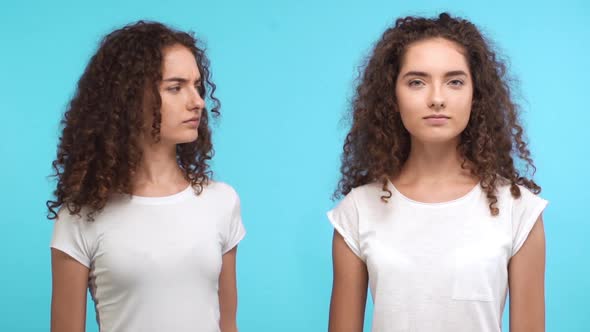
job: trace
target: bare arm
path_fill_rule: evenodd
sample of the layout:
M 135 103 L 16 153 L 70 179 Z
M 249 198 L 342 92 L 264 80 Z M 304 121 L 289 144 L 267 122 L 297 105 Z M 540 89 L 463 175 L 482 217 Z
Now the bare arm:
M 365 308 L 367 296 L 368 274 L 366 266 L 364 262 L 352 252 L 338 232 L 334 230 L 333 243 L 333 273 L 334 277 L 330 309 L 329 332 L 361 332 L 363 328 Z
M 236 274 L 236 262 L 237 246 L 222 256 L 222 267 L 219 279 L 219 290 L 218 292 L 220 308 L 220 328 L 222 332 L 238 332 L 236 319 L 237 307 L 237 297 Z
M 545 259 L 545 239 L 542 216 L 540 216 L 533 227 L 527 239 L 517 254 L 510 260 L 509 267 L 510 315 L 510 332 L 545 332 L 545 310 L 544 287 Z
M 87 291 L 89 269 L 62 251 L 53 248 L 51 249 L 52 269 L 52 290 L 51 313 L 51 332 L 85 332 L 86 307 Z

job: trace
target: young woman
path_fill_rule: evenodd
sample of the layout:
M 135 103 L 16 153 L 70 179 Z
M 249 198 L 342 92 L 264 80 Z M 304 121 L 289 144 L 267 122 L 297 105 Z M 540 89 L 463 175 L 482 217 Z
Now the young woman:
M 139 22 L 115 31 L 106 36 L 81 77 L 75 94 L 65 114 L 57 156 L 53 164 L 58 182 L 54 200 L 48 202 L 50 218 L 56 219 L 51 247 L 53 283 L 51 311 L 51 330 L 56 332 L 85 331 L 87 288 L 94 301 L 100 332 L 147 331 L 236 331 L 236 315 L 237 299 L 235 266 L 237 245 L 246 233 L 241 222 L 239 197 L 229 185 L 212 181 L 208 165 L 213 153 L 208 118 L 210 112 L 218 116 L 219 103 L 213 94 L 216 86 L 211 82 L 207 59 L 191 34 L 173 30 L 159 23 Z M 207 111 L 205 99 L 212 100 L 212 108 Z
M 333 241 L 334 278 L 330 314 L 330 332 L 362 331 L 368 283 L 374 302 L 373 331 L 446 331 L 450 332 L 499 331 L 508 288 L 510 292 L 510 328 L 511 332 L 544 331 L 544 270 L 545 258 L 544 235 L 541 213 L 547 202 L 536 195 L 541 189 L 533 180 L 524 176 L 516 167 L 520 161 L 534 169 L 505 74 L 505 68 L 474 24 L 445 14 L 434 19 L 408 17 L 397 20 L 376 45 L 363 73 L 354 99 L 352 127 L 345 140 L 340 180 L 336 196 L 346 196 L 328 216 L 335 229 Z

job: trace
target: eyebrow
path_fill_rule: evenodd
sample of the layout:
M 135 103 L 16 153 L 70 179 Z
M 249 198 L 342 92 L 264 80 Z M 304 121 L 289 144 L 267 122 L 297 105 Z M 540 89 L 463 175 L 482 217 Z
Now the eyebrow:
M 185 78 L 179 77 L 170 77 L 172 78 L 163 79 L 163 82 L 175 82 L 182 83 L 184 84 L 189 82 L 189 80 Z M 194 82 L 197 84 L 201 84 L 201 77 Z
M 404 78 L 408 76 L 430 77 L 429 73 L 419 71 L 411 71 L 404 74 L 402 78 Z M 469 75 L 465 72 L 461 70 L 457 70 L 453 71 L 450 71 L 446 73 L 445 73 L 444 77 L 458 76 L 463 75 L 463 76 L 467 76 Z

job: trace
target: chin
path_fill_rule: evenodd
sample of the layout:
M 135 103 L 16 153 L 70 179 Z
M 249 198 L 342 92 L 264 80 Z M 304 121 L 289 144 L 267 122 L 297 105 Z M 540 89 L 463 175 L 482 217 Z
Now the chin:
M 180 144 L 191 143 L 197 140 L 198 136 L 196 133 L 193 135 L 188 135 L 180 137 L 175 138 L 176 144 Z
M 426 144 L 447 144 L 454 143 L 458 142 L 460 133 L 427 133 L 429 134 L 413 136 L 415 140 Z

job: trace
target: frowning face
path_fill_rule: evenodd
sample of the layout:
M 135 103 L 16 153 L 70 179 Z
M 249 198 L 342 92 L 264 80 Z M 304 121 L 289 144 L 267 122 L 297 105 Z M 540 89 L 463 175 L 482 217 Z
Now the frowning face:
M 193 142 L 198 138 L 198 128 L 201 122 L 201 115 L 205 105 L 202 94 L 203 91 L 201 77 L 195 57 L 189 49 L 183 46 L 175 45 L 165 49 L 162 67 L 162 80 L 158 87 L 161 99 L 161 116 L 160 139 L 163 143 L 179 144 Z

